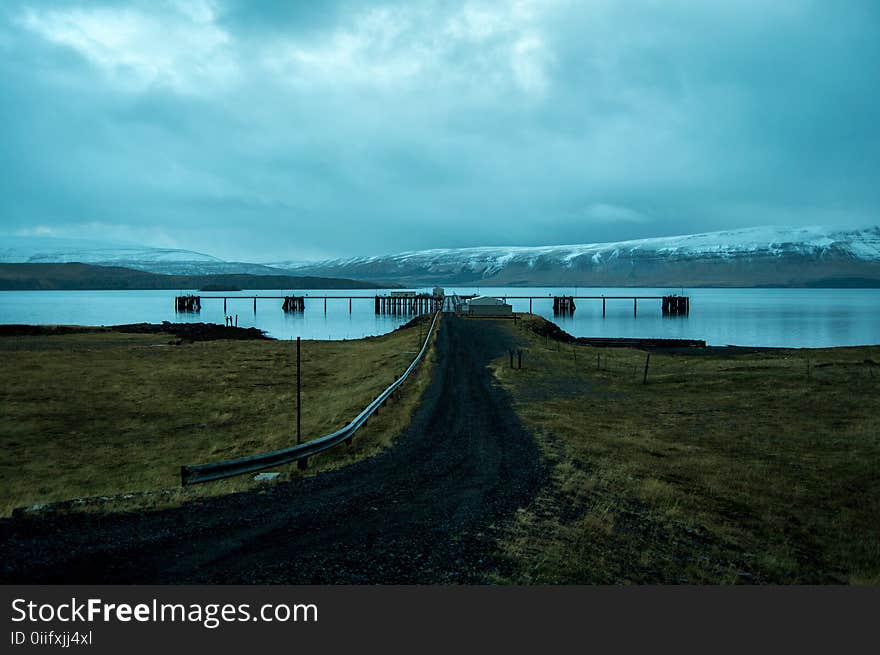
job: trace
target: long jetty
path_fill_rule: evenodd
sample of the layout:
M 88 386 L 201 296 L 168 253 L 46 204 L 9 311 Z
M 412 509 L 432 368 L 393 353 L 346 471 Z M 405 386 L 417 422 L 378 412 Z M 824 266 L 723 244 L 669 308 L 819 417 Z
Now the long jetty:
M 689 316 L 689 297 L 676 295 L 650 296 L 622 295 L 609 296 L 605 295 L 574 295 L 552 296 L 515 296 L 507 295 L 498 297 L 508 300 L 529 300 L 529 313 L 532 313 L 532 305 L 534 300 L 553 300 L 554 315 L 572 315 L 576 308 L 575 300 L 602 300 L 602 314 L 604 318 L 607 312 L 606 301 L 611 300 L 633 300 L 633 315 L 638 316 L 638 301 L 661 300 L 661 310 L 664 316 Z
M 306 301 L 323 301 L 323 312 L 327 314 L 328 300 L 348 300 L 348 313 L 352 313 L 353 300 L 373 300 L 376 314 L 389 314 L 396 315 L 419 314 L 437 311 L 443 302 L 442 298 L 428 294 L 414 294 L 410 295 L 311 295 L 307 296 L 283 295 L 195 295 L 176 296 L 174 305 L 177 312 L 196 312 L 200 311 L 203 300 L 222 300 L 225 314 L 227 310 L 228 302 L 232 300 L 252 300 L 254 314 L 257 310 L 257 300 L 282 300 L 281 309 L 285 312 L 305 312 Z
M 254 314 L 257 310 L 257 300 L 282 300 L 281 309 L 285 312 L 305 312 L 306 301 L 323 301 L 323 311 L 327 314 L 328 300 L 348 300 L 348 313 L 352 313 L 353 300 L 373 300 L 375 314 L 408 315 L 437 311 L 443 303 L 443 297 L 420 293 L 385 295 L 311 295 L 307 296 L 285 295 L 194 295 L 176 296 L 174 306 L 177 311 L 188 312 L 200 312 L 202 300 L 222 300 L 225 314 L 229 300 L 252 300 Z M 570 316 L 574 314 L 577 305 L 575 301 L 589 300 L 602 301 L 602 316 L 606 317 L 607 301 L 631 300 L 633 304 L 633 316 L 637 317 L 639 301 L 661 300 L 662 316 L 689 316 L 690 297 L 681 295 L 613 295 L 568 295 L 552 296 L 522 295 L 504 295 L 495 297 L 505 300 L 529 300 L 529 313 L 532 313 L 534 300 L 552 301 L 554 316 Z M 460 297 L 465 300 L 473 295 Z

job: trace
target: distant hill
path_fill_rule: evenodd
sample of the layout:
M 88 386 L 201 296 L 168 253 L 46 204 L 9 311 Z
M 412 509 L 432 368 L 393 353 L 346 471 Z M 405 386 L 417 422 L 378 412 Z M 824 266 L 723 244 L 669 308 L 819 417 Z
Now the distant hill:
M 820 228 L 781 228 L 767 227 L 609 243 L 532 247 L 490 247 L 423 250 L 384 256 L 360 257 L 308 263 L 280 262 L 271 265 L 295 274 L 338 276 L 381 282 L 391 281 L 412 285 L 548 286 L 743 287 L 772 286 L 812 287 L 880 287 L 880 227 L 843 231 Z
M 280 262 L 269 264 L 227 262 L 209 255 L 186 250 L 148 247 L 143 245 L 45 237 L 0 237 L 0 262 L 38 264 L 70 262 L 128 269 L 126 274 L 56 272 L 24 282 L 20 276 L 9 278 L 4 284 L 31 284 L 30 288 L 202 288 L 209 283 L 215 288 L 371 288 L 385 286 L 473 286 L 768 287 L 880 287 L 880 226 L 856 230 L 818 228 L 763 227 L 617 242 L 551 246 L 493 247 L 421 250 L 381 256 L 356 257 L 315 262 Z M 134 276 L 137 272 L 164 274 L 161 280 Z M 368 283 L 364 287 L 352 280 Z
M 383 286 L 370 282 L 311 276 L 231 274 L 209 275 L 167 275 L 134 270 L 123 267 L 110 267 L 79 263 L 0 263 L 0 290 L 143 290 L 158 289 L 177 290 L 210 288 L 241 289 L 277 289 L 281 290 L 312 289 L 371 289 Z
M 84 239 L 61 238 L 42 236 L 0 236 L 0 263 L 83 263 L 104 266 L 121 266 L 126 268 L 157 273 L 185 275 L 232 274 L 272 275 L 288 275 L 286 271 L 260 264 L 229 262 L 207 254 L 181 249 L 152 247 L 132 243 Z

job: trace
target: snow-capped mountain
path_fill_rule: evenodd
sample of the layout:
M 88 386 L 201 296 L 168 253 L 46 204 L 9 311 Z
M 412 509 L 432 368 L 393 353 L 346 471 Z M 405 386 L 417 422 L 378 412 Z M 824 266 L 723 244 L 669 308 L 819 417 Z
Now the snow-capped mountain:
M 131 243 L 33 236 L 0 237 L 0 263 L 59 263 L 70 262 L 93 263 L 119 263 L 135 261 L 146 262 L 175 262 L 188 261 L 221 262 L 216 257 L 186 250 L 163 248 L 155 248 Z
M 107 266 L 119 266 L 149 272 L 182 275 L 217 274 L 255 274 L 278 275 L 284 272 L 264 265 L 226 261 L 206 254 L 180 249 L 150 247 L 131 243 L 34 236 L 0 236 L 0 263 L 65 263 L 74 262 Z
M 337 276 L 376 281 L 383 280 L 414 284 L 549 285 L 610 286 L 659 286 L 860 285 L 880 286 L 880 227 L 843 231 L 817 227 L 795 228 L 763 227 L 680 236 L 605 243 L 535 247 L 488 247 L 415 251 L 386 256 L 349 258 L 313 263 L 282 262 L 271 265 L 299 274 Z
M 0 237 L 0 263 L 57 263 L 72 262 L 125 267 L 149 272 L 181 275 L 230 274 L 317 276 L 414 285 L 452 285 L 515 286 L 538 285 L 607 286 L 880 286 L 880 226 L 854 230 L 831 230 L 818 227 L 794 228 L 765 227 L 608 243 L 527 247 L 487 247 L 414 251 L 384 256 L 359 257 L 318 262 L 284 262 L 269 264 L 230 262 L 205 254 L 186 250 L 148 247 L 142 245 L 40 237 Z

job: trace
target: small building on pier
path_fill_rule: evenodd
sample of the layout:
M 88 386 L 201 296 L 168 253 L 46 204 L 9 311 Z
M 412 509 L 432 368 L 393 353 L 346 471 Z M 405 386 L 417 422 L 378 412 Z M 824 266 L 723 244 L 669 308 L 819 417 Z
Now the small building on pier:
M 460 313 L 466 316 L 510 316 L 512 313 L 512 306 L 501 299 L 487 296 L 477 296 L 468 300 L 460 305 Z

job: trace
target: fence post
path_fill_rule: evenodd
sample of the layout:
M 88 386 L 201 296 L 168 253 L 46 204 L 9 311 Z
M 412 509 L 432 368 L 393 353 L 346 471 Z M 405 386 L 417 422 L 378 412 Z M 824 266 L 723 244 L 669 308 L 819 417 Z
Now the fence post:
M 650 353 L 651 352 L 647 353 L 646 361 L 644 371 L 643 384 L 647 384 L 647 380 L 649 367 L 650 357 Z

